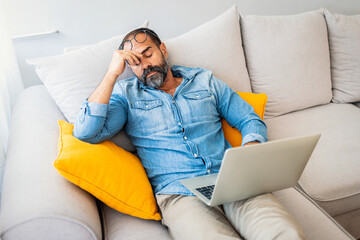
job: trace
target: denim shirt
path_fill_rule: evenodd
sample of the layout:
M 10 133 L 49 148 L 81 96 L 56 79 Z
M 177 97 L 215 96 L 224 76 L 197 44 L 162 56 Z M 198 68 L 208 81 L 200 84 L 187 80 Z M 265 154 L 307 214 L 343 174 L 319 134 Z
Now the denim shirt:
M 218 172 L 220 167 L 225 150 L 232 147 L 225 138 L 221 126 L 221 119 L 225 118 L 229 125 L 241 131 L 243 138 L 242 144 L 253 141 L 267 142 L 267 129 L 265 124 L 254 111 L 252 107 L 224 83 L 215 77 L 211 71 L 199 68 L 190 68 L 174 65 L 171 69 L 174 76 L 184 78 L 177 88 L 173 96 L 163 91 L 146 86 L 139 82 L 136 77 L 119 81 L 115 85 L 108 105 L 85 101 L 78 115 L 73 132 L 74 136 L 81 140 L 91 143 L 98 143 L 108 139 L 124 128 L 135 147 L 148 176 L 155 194 L 175 194 L 194 195 L 181 184 L 178 180 Z

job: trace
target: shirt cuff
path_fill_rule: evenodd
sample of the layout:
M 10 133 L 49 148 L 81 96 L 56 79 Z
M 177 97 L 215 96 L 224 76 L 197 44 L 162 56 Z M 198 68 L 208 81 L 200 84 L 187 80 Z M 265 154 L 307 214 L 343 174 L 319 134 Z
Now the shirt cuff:
M 88 100 L 86 103 L 88 111 L 87 111 L 90 116 L 106 117 L 107 114 L 108 104 L 104 104 L 92 102 L 88 102 Z
M 242 145 L 243 147 L 246 143 L 251 142 L 257 141 L 261 143 L 268 141 L 262 136 L 263 135 L 253 133 L 249 133 L 251 134 L 247 134 L 244 138 L 243 136 L 242 143 L 241 147 Z

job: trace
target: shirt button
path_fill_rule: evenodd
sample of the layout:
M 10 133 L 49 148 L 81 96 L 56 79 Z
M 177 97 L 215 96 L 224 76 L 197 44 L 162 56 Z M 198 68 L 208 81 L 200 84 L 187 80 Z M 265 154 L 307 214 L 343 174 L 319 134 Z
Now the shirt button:
M 184 139 L 187 140 L 187 137 L 185 135 Z
M 144 106 L 147 108 L 148 108 L 148 105 Z
M 175 100 L 172 100 L 173 105 L 175 102 Z
M 181 125 L 181 122 L 178 122 L 178 125 Z
M 196 97 L 199 98 L 198 94 Z
M 197 157 L 197 154 L 195 152 L 194 157 Z
M 210 173 L 211 173 L 211 170 L 208 169 L 207 172 Z

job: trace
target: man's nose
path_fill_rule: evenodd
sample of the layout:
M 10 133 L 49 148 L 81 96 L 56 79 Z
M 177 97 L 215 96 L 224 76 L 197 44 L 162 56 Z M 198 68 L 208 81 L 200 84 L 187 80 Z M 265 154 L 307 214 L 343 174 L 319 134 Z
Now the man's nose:
M 143 69 L 147 69 L 149 65 L 151 65 L 149 61 L 146 59 L 142 58 L 141 63 Z

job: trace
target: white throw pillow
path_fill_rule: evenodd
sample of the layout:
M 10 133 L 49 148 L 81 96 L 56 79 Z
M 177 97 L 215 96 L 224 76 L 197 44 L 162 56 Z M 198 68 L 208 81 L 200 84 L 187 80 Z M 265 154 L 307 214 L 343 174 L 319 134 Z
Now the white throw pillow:
M 324 12 L 329 32 L 330 51 L 331 61 L 331 67 L 333 90 L 333 102 L 340 103 L 348 103 L 360 101 L 360 15 L 349 16 L 338 14 L 334 14 L 325 9 Z
M 102 41 L 96 44 L 85 46 L 73 51 L 66 53 L 68 54 L 40 58 L 28 59 L 27 63 L 36 67 L 36 72 L 40 78 L 66 118 L 70 123 L 74 123 L 81 106 L 84 101 L 96 88 L 106 73 L 114 51 L 118 48 L 123 38 L 127 34 L 124 34 Z M 133 76 L 132 72 L 128 67 L 123 74 L 117 79 L 122 79 Z M 146 21 L 141 27 L 147 27 L 148 21 Z
M 329 103 L 332 97 L 331 84 L 329 50 L 326 23 L 323 14 L 323 10 L 319 10 L 296 15 L 284 16 L 257 16 L 251 15 L 245 16 L 241 15 L 241 27 L 245 53 L 252 89 L 256 93 L 264 93 L 268 95 L 268 100 L 265 114 L 265 118 L 273 117 L 294 111 L 303 109 L 322 104 Z
M 211 70 L 214 75 L 229 85 L 233 90 L 247 92 L 251 92 L 249 77 L 246 67 L 242 44 L 239 20 L 239 13 L 236 5 L 235 5 L 216 18 L 190 31 L 172 39 L 164 41 L 169 53 L 169 63 L 190 67 L 199 67 Z

